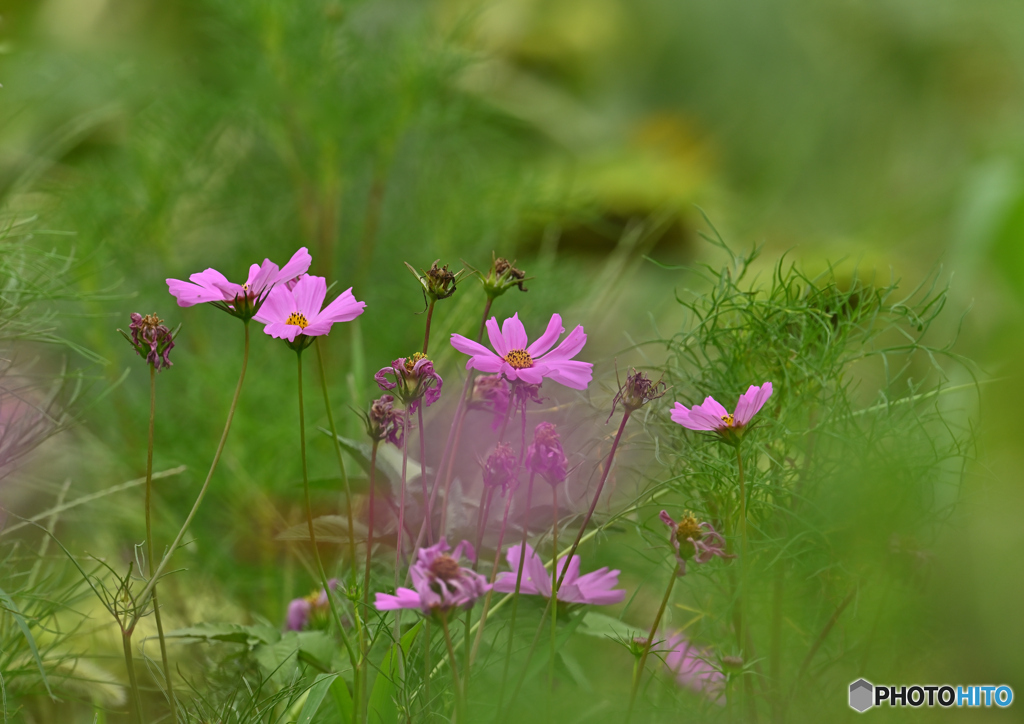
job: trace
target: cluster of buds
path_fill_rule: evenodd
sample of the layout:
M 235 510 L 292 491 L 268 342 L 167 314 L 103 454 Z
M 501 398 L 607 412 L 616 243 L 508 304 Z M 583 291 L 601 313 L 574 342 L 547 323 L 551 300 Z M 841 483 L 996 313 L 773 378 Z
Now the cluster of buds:
M 418 272 L 406 262 L 405 265 L 418 281 L 422 289 L 425 299 L 430 303 L 451 297 L 455 292 L 458 284 L 466 274 L 465 269 L 454 273 L 450 271 L 448 265 L 438 266 L 439 260 L 435 260 L 429 269 Z
M 396 359 L 391 366 L 383 368 L 376 373 L 375 380 L 382 390 L 392 392 L 404 404 L 410 413 L 416 412 L 422 399 L 428 407 L 439 399 L 444 380 L 434 371 L 433 362 L 423 354 L 418 352 L 407 358 Z M 394 382 L 387 378 L 394 377 Z
M 656 382 L 652 382 L 644 373 L 633 368 L 628 376 L 625 385 L 620 384 L 618 391 L 613 400 L 609 419 L 614 412 L 618 404 L 622 404 L 626 411 L 630 414 L 641 408 L 646 403 L 659 398 L 665 394 L 666 390 L 664 382 L 660 379 Z
M 369 413 L 362 415 L 368 436 L 375 442 L 385 441 L 401 447 L 404 437 L 404 421 L 403 416 L 394 410 L 394 397 L 390 395 L 383 395 L 372 403 Z
M 736 555 L 726 553 L 724 540 L 709 522 L 700 522 L 689 512 L 678 522 L 674 521 L 666 511 L 662 510 L 659 516 L 662 521 L 670 530 L 670 538 L 675 551 L 677 563 L 677 576 L 683 576 L 686 572 L 686 560 L 693 559 L 695 563 L 704 564 L 716 556 L 722 558 L 734 558 Z
M 493 300 L 516 285 L 523 292 L 528 291 L 522 284 L 529 279 L 524 272 L 514 266 L 515 262 L 511 262 L 502 257 L 494 257 L 492 252 L 492 265 L 486 276 L 478 271 L 476 272 L 489 299 Z
M 533 443 L 528 447 L 526 455 L 526 465 L 532 473 L 539 475 L 551 485 L 558 485 L 566 479 L 568 472 L 568 461 L 560 441 L 555 425 L 549 422 L 541 422 L 536 426 Z
M 118 330 L 122 335 L 132 346 L 138 355 L 142 357 L 159 372 L 164 368 L 172 366 L 169 355 L 174 346 L 174 338 L 178 330 L 172 331 L 154 314 L 143 316 L 137 313 L 131 313 L 130 336 L 122 330 Z
M 511 446 L 506 443 L 498 443 L 485 462 L 483 472 L 483 481 L 486 487 L 492 489 L 500 487 L 503 493 L 513 490 L 518 486 L 518 460 Z

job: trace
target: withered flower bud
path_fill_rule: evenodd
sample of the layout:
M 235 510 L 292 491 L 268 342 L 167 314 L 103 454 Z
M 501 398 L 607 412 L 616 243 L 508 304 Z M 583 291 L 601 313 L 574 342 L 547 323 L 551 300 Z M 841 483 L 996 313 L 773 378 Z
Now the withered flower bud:
M 516 285 L 522 292 L 529 291 L 523 286 L 523 282 L 529 279 L 524 272 L 514 266 L 515 262 L 511 262 L 502 257 L 494 257 L 492 251 L 492 266 L 486 275 L 477 272 L 485 291 L 489 298 L 493 299 L 503 294 L 509 289 Z
M 483 479 L 485 486 L 492 488 L 500 486 L 503 492 L 516 488 L 518 483 L 518 464 L 516 456 L 509 444 L 505 443 L 499 443 L 488 457 L 485 463 L 483 473 Z
M 403 416 L 393 409 L 394 399 L 392 395 L 383 395 L 372 403 L 369 414 L 362 414 L 367 433 L 373 441 L 387 441 L 401 448 L 404 435 L 404 425 Z
M 535 474 L 539 475 L 551 485 L 557 485 L 566 479 L 568 472 L 568 461 L 561 444 L 559 435 L 555 425 L 549 422 L 541 422 L 536 426 L 533 443 L 527 448 L 526 459 L 527 467 Z
M 634 412 L 648 402 L 662 397 L 666 391 L 665 383 L 660 379 L 656 382 L 652 382 L 644 373 L 632 368 L 631 372 L 627 377 L 626 383 L 620 386 L 618 391 L 613 400 L 609 420 L 620 402 L 630 414 Z
M 467 271 L 461 270 L 455 273 L 450 271 L 448 265 L 438 266 L 439 260 L 435 260 L 429 270 L 424 270 L 419 274 L 410 264 L 404 263 L 421 285 L 425 300 L 428 296 L 431 302 L 451 297 L 455 293 L 458 283 L 464 276 Z
M 173 332 L 154 314 L 143 316 L 137 313 L 132 313 L 129 327 L 131 332 L 130 336 L 122 330 L 117 329 L 133 347 L 138 355 L 145 358 L 147 363 L 154 366 L 157 371 L 172 366 L 169 355 L 174 346 L 174 340 L 177 330 Z

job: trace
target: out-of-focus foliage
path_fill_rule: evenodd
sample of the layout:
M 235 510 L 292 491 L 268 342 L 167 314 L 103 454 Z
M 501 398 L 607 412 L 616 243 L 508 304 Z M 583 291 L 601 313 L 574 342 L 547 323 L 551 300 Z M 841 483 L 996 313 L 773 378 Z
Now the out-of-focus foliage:
M 811 669 L 825 699 L 851 670 L 827 662 L 847 653 L 888 677 L 1021 683 L 1019 526 L 1021 450 L 1018 439 L 1024 262 L 1024 7 L 1012 0 L 853 2 L 642 0 L 9 0 L 0 17 L 0 190 L 6 236 L 0 239 L 0 333 L 19 341 L 11 373 L 31 372 L 29 405 L 38 410 L 71 397 L 62 365 L 99 372 L 112 388 L 72 434 L 58 437 L 40 472 L 3 480 L 4 503 L 29 513 L 53 507 L 69 475 L 72 499 L 138 478 L 144 468 L 147 395 L 144 368 L 114 332 L 133 310 L 184 323 L 173 368 L 159 377 L 156 470 L 188 470 L 158 480 L 154 529 L 165 544 L 190 506 L 212 453 L 240 360 L 241 331 L 227 316 L 175 307 L 162 280 L 215 266 L 234 280 L 266 255 L 278 263 L 302 244 L 314 254 L 315 272 L 352 287 L 374 314 L 325 340 L 335 406 L 363 409 L 373 394 L 372 371 L 420 345 L 422 298 L 401 262 L 425 269 L 435 257 L 485 268 L 493 250 L 518 261 L 536 280 L 496 302 L 499 319 L 519 310 L 531 332 L 555 309 L 586 324 L 601 386 L 608 392 L 616 360 L 670 367 L 676 398 L 725 392 L 770 376 L 795 418 L 765 421 L 773 436 L 755 490 L 757 516 L 782 506 L 769 487 L 814 478 L 786 500 L 785 523 L 758 532 L 763 607 L 779 586 L 793 614 L 782 621 L 787 647 L 778 664 L 792 677 L 815 634 L 850 593 L 851 638 L 827 641 Z M 295 448 L 293 359 L 259 338 L 223 467 L 180 559 L 189 572 L 165 583 L 165 627 L 182 629 L 202 620 L 277 626 L 289 599 L 314 585 L 301 546 L 286 536 L 302 522 Z M 174 644 L 171 652 L 195 687 L 192 718 L 254 721 L 256 709 L 298 714 L 303 688 L 237 651 Z M 43 534 L 25 526 L 8 564 L 18 577 L 2 584 L 41 643 L 52 684 L 71 650 L 53 630 L 54 600 L 79 603 L 72 579 L 31 573 Z M 60 537 L 73 549 L 127 563 L 142 534 L 137 484 L 58 516 Z M 955 339 L 961 310 L 974 304 L 953 353 L 971 355 L 997 383 L 983 387 L 979 457 L 956 496 L 939 483 L 959 475 L 968 408 L 961 393 L 890 407 L 889 400 L 973 380 L 923 349 Z M 697 240 L 698 204 L 740 249 L 766 242 L 744 279 L 792 274 L 770 301 L 665 265 L 710 261 L 720 251 Z M 48 701 L 21 627 L 3 619 L 7 704 L 34 693 L 25 720 L 71 714 Z M 76 716 L 120 705 L 118 642 L 99 636 L 74 676 L 99 682 Z M 310 437 L 314 506 L 324 516 L 340 510 L 330 441 L 317 432 Z M 469 278 L 434 320 L 435 339 L 476 330 L 482 296 Z M 908 368 L 859 347 L 884 320 L 890 314 L 919 348 Z M 746 320 L 735 331 L 697 323 L 674 300 L 688 286 Z M 895 303 L 922 281 L 951 275 L 948 309 L 925 332 L 919 300 Z M 605 637 L 566 649 L 567 661 L 614 655 Z M 944 515 L 955 498 L 962 503 L 945 528 L 927 528 L 911 514 Z M 894 650 L 862 633 L 874 611 Z M 697 461 L 722 470 L 734 464 L 705 449 Z M 341 433 L 356 440 L 360 422 L 339 414 Z M 774 260 L 792 248 L 805 277 Z M 922 581 L 911 561 L 931 557 L 933 575 Z M 878 347 L 912 345 L 889 328 Z M 686 329 L 666 348 L 633 344 L 667 337 Z M 699 599 L 697 630 L 714 634 Z M 812 439 L 823 462 L 805 470 Z M 646 591 L 636 604 L 645 615 L 657 594 Z M 453 369 L 456 356 L 439 353 L 438 368 Z M 700 507 L 687 486 L 678 503 Z M 51 412 L 48 432 L 70 420 Z M 679 609 L 673 621 L 685 623 L 698 613 Z M 646 551 L 613 563 L 625 570 Z M 571 713 L 600 719 L 598 706 Z

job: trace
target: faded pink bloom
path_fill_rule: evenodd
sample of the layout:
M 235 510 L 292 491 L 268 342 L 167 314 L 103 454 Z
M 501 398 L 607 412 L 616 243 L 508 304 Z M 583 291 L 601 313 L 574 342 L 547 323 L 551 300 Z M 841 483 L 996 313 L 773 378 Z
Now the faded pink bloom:
M 568 462 L 560 441 L 560 437 L 554 424 L 547 422 L 542 422 L 536 425 L 533 442 L 528 448 L 526 454 L 526 465 L 531 472 L 539 475 L 552 485 L 556 485 L 566 480 Z
M 374 377 L 381 390 L 391 391 L 407 408 L 410 413 L 417 412 L 421 398 L 428 407 L 439 399 L 443 385 L 443 380 L 435 371 L 431 360 L 421 353 L 417 352 L 407 358 L 399 358 L 393 361 L 391 366 L 380 369 Z M 394 377 L 394 382 L 387 378 Z
M 294 347 L 303 348 L 311 344 L 315 337 L 328 334 L 334 323 L 351 321 L 362 313 L 367 303 L 355 300 L 350 287 L 321 310 L 326 295 L 327 287 L 325 278 L 307 275 L 300 278 L 292 290 L 282 284 L 272 289 L 254 319 L 266 325 L 263 330 L 270 336 L 285 340 Z
M 329 603 L 326 591 L 322 587 L 318 592 L 316 591 L 305 597 L 293 599 L 288 606 L 286 629 L 290 631 L 300 631 L 306 629 L 315 616 L 325 614 L 329 608 Z M 331 591 L 336 590 L 338 583 L 338 579 L 329 579 L 328 584 Z
M 670 539 L 675 550 L 678 567 L 677 576 L 685 575 L 686 569 L 685 561 L 691 557 L 698 564 L 706 563 L 716 556 L 724 559 L 737 557 L 735 555 L 726 553 L 724 540 L 709 522 L 698 522 L 690 512 L 678 522 L 674 521 L 666 511 L 662 510 L 658 517 L 670 528 Z
M 667 652 L 664 659 L 667 667 L 673 672 L 679 684 L 705 696 L 712 702 L 719 705 L 725 705 L 725 694 L 726 676 L 709 662 L 711 654 L 709 650 L 697 647 L 677 632 L 670 637 L 658 648 Z
M 397 413 L 394 409 L 394 398 L 390 395 L 383 395 L 372 403 L 369 413 L 361 414 L 369 436 L 372 440 L 389 442 L 401 448 L 404 435 L 404 415 Z
M 545 378 L 574 389 L 585 390 L 592 378 L 592 364 L 571 359 L 584 347 L 587 337 L 581 325 L 571 331 L 556 348 L 551 349 L 564 330 L 560 315 L 553 314 L 544 335 L 530 344 L 523 325 L 517 314 L 504 321 L 500 331 L 495 317 L 485 322 L 493 351 L 459 334 L 451 335 L 451 343 L 458 351 L 471 355 L 465 367 L 492 374 L 502 373 L 509 381 L 519 380 L 532 385 L 541 384 Z
M 734 413 L 730 414 L 720 403 L 710 396 L 705 398 L 704 402 L 689 409 L 677 401 L 670 414 L 673 421 L 689 429 L 699 431 L 715 431 L 728 438 L 745 427 L 771 396 L 773 391 L 771 382 L 765 382 L 761 387 L 751 385 L 747 391 L 740 396 Z
M 599 605 L 609 605 L 621 602 L 624 598 L 626 591 L 622 589 L 615 589 L 620 571 L 604 567 L 580 577 L 580 557 L 575 555 L 570 560 L 559 560 L 559 577 L 564 572 L 567 562 L 569 568 L 558 591 L 558 602 Z M 520 593 L 550 598 L 552 590 L 552 574 L 544 566 L 543 562 L 530 545 L 525 544 L 526 555 L 520 587 Z M 494 584 L 494 591 L 511 594 L 515 590 L 520 558 L 521 546 L 510 546 L 506 555 L 511 572 L 500 572 Z
M 375 607 L 380 611 L 407 608 L 418 608 L 428 614 L 438 611 L 445 612 L 456 607 L 470 609 L 477 599 L 491 588 L 485 577 L 470 569 L 461 567 L 459 563 L 464 550 L 471 559 L 475 558 L 475 550 L 467 541 L 462 541 L 450 555 L 447 541 L 442 537 L 436 545 L 419 549 L 416 562 L 410 567 L 410 574 L 415 590 L 399 587 L 394 595 L 376 592 Z
M 138 355 L 142 357 L 158 371 L 173 365 L 169 359 L 169 355 L 174 346 L 174 334 L 155 314 L 143 316 L 137 313 L 130 314 L 131 322 L 129 326 L 131 333 L 130 339 L 122 333 L 135 349 Z
M 225 311 L 245 319 L 253 318 L 271 290 L 279 285 L 291 282 L 308 271 L 312 258 L 303 246 L 292 257 L 281 269 L 267 258 L 261 265 L 252 264 L 246 281 L 243 285 L 231 282 L 220 272 L 212 268 L 190 275 L 188 282 L 175 279 L 166 279 L 169 291 L 178 301 L 179 306 L 186 307 L 201 303 L 212 303 Z

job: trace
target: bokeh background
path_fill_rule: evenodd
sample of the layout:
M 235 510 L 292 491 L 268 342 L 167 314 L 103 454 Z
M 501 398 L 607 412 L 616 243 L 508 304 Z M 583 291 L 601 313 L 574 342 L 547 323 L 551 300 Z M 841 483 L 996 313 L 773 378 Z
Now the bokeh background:
M 89 299 L 65 305 L 60 334 L 100 355 L 102 362 L 63 347 L 25 350 L 34 365 L 68 363 L 87 372 L 98 392 L 118 383 L 39 464 L 4 482 L 3 505 L 29 511 L 49 505 L 68 476 L 82 493 L 133 478 L 143 471 L 147 376 L 115 331 L 133 310 L 184 323 L 173 370 L 160 376 L 157 471 L 185 464 L 189 471 L 161 485 L 157 535 L 172 536 L 209 459 L 240 358 L 240 329 L 227 315 L 174 307 L 163 280 L 214 266 L 234 277 L 265 255 L 280 263 L 298 246 L 310 247 L 316 272 L 350 286 L 376 316 L 330 335 L 328 349 L 335 400 L 361 410 L 373 394 L 371 372 L 419 344 L 422 300 L 402 261 L 424 268 L 434 259 L 486 268 L 493 252 L 515 259 L 536 280 L 500 299 L 495 312 L 540 318 L 556 309 L 591 332 L 600 373 L 642 358 L 632 347 L 679 319 L 672 293 L 690 279 L 677 265 L 713 260 L 717 251 L 698 236 L 712 222 L 736 249 L 763 243 L 766 269 L 784 253 L 812 273 L 834 265 L 839 276 L 905 280 L 908 289 L 932 274 L 951 285 L 950 302 L 933 334 L 976 362 L 985 383 L 979 401 L 963 403 L 979 437 L 956 511 L 934 543 L 924 648 L 935 663 L 934 679 L 1024 685 L 1024 618 L 1022 440 L 1024 316 L 1024 6 L 1012 0 L 745 1 L 735 0 L 364 0 L 360 2 L 231 0 L 7 0 L 0 11 L 0 191 L 6 221 L 28 222 L 38 245 L 76 254 L 75 283 Z M 289 598 L 307 592 L 309 579 L 276 534 L 302 517 L 293 457 L 292 359 L 285 349 L 266 344 L 255 356 L 219 481 L 201 512 L 177 621 L 280 619 Z M 130 556 L 125 541 L 142 538 L 137 509 L 113 504 L 62 521 L 68 545 Z M 435 320 L 434 335 L 473 328 L 481 297 L 469 282 Z M 330 507 L 335 483 L 329 441 L 314 438 L 312 458 L 322 506 Z M 339 423 L 351 437 L 361 429 L 353 414 Z

